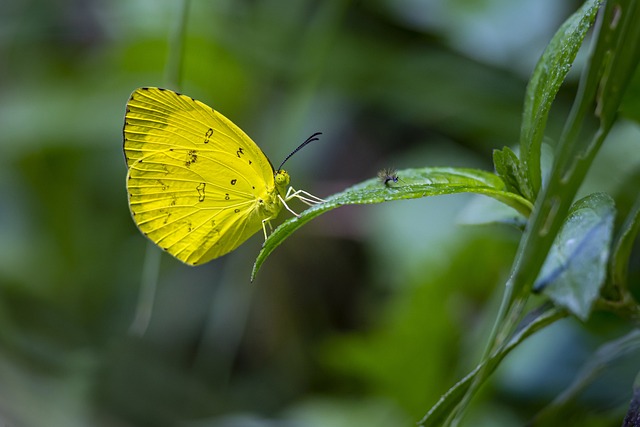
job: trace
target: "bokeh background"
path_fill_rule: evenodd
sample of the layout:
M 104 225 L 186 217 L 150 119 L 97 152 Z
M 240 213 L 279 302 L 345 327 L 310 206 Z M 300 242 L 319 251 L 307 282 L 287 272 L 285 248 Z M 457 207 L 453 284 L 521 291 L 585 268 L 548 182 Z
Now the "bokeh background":
M 145 426 L 413 426 L 449 387 L 476 365 L 521 233 L 509 225 L 471 225 L 495 214 L 495 204 L 462 195 L 336 209 L 308 224 L 277 249 L 251 284 L 248 277 L 263 238 L 258 234 L 233 253 L 199 268 L 187 267 L 163 253 L 156 268 L 157 250 L 136 229 L 127 207 L 122 136 L 124 110 L 129 94 L 139 86 L 167 86 L 166 63 L 175 52 L 168 42 L 180 24 L 181 3 L 144 0 L 3 0 L 0 4 L 0 425 L 4 427 Z M 463 166 L 492 170 L 491 149 L 517 145 L 525 84 L 549 38 L 581 2 L 548 0 L 192 1 L 187 15 L 181 85 L 173 88 L 215 107 L 245 130 L 276 164 L 311 133 L 322 130 L 323 137 L 294 156 L 287 165 L 295 186 L 323 197 L 373 176 L 383 167 Z M 510 356 L 472 406 L 468 425 L 508 426 L 521 424 L 568 384 L 584 360 L 602 341 L 619 335 L 625 326 L 602 314 L 585 325 L 569 319 L 551 327 Z M 624 123 L 615 129 L 583 191 L 605 190 L 621 198 L 638 184 L 638 130 Z M 580 425 L 619 425 L 630 395 L 631 370 L 620 368 L 575 402 L 574 417 L 591 420 Z M 584 54 L 557 99 L 549 124 L 549 143 L 557 135 L 571 101 Z M 157 274 L 157 285 L 152 300 L 144 291 L 143 281 Z M 149 323 L 133 324 L 137 313 L 152 302 Z

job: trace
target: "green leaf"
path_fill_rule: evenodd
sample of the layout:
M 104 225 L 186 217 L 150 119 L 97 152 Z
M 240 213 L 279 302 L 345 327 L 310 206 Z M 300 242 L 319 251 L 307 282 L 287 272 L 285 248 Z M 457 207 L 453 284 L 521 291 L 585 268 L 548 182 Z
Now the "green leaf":
M 640 58 L 640 28 L 637 24 L 640 20 L 640 8 L 636 0 L 618 0 L 607 2 L 594 35 L 595 43 L 591 55 L 582 75 L 575 103 L 559 144 L 570 142 L 570 146 L 576 143 L 584 153 L 567 153 L 573 155 L 578 154 L 579 158 L 586 158 L 597 149 L 617 118 L 619 111 L 631 108 L 629 102 L 637 88 L 633 86 L 633 80 L 636 75 L 638 62 Z M 591 138 L 580 135 L 585 119 L 594 116 L 600 119 L 599 132 Z M 578 160 L 565 159 L 576 164 Z M 627 104 L 622 103 L 626 98 Z
M 640 57 L 640 27 L 638 23 L 640 19 L 640 7 L 636 0 L 620 0 L 608 2 L 602 22 L 602 46 L 596 46 L 602 60 L 602 76 L 600 80 L 597 95 L 597 105 L 596 114 L 600 117 L 602 129 L 610 127 L 616 119 L 627 89 L 635 74 Z
M 615 241 L 613 247 L 613 252 L 611 258 L 611 273 L 613 285 L 624 288 L 627 288 L 627 274 L 629 261 L 634 242 L 640 231 L 640 192 L 631 210 L 627 216 Z
M 598 297 L 606 276 L 615 215 L 615 206 L 612 198 L 604 193 L 594 193 L 576 202 L 571 209 L 555 240 L 534 286 L 534 291 L 542 291 L 558 305 L 566 308 L 580 319 L 585 320 L 589 317 L 593 303 Z
M 520 161 L 515 153 L 509 148 L 509 147 L 505 147 L 501 150 L 493 150 L 493 157 L 494 167 L 498 176 L 504 181 L 508 191 L 524 195 L 526 191 L 523 192 L 521 188 L 525 182 L 522 182 Z
M 494 198 L 515 209 L 527 217 L 530 213 L 532 208 L 531 203 L 517 194 L 506 191 L 504 182 L 497 176 L 489 172 L 480 170 L 461 168 L 442 168 L 432 167 L 419 169 L 407 169 L 398 172 L 398 182 L 387 186 L 377 178 L 365 181 L 328 198 L 322 203 L 315 205 L 301 213 L 300 217 L 294 217 L 281 224 L 269 237 L 265 242 L 255 262 L 252 274 L 253 279 L 264 261 L 272 251 L 297 229 L 312 219 L 327 211 L 346 205 L 365 204 L 373 204 L 397 200 L 458 193 L 474 193 L 483 194 Z
M 525 196 L 532 201 L 539 191 L 541 184 L 540 155 L 541 145 L 551 105 L 574 60 L 588 30 L 591 27 L 602 0 L 587 0 L 580 9 L 567 19 L 554 36 L 537 64 L 526 91 L 520 141 L 520 150 L 522 165 L 528 179 Z
M 476 378 L 481 371 L 485 380 L 498 366 L 505 357 L 522 342 L 534 333 L 540 330 L 559 319 L 563 318 L 567 314 L 562 310 L 551 307 L 547 307 L 538 313 L 534 313 L 530 320 L 516 332 L 506 344 L 496 351 L 488 358 L 460 381 L 448 390 L 423 418 L 417 425 L 425 427 L 437 426 L 442 425 L 462 400 Z

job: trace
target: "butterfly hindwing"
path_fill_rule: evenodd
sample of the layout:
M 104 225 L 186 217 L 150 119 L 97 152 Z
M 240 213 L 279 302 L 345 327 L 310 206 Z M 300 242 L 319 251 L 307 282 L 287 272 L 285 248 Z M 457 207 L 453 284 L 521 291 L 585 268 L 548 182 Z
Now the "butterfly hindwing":
M 203 258 L 209 252 L 209 260 L 232 250 L 261 228 L 262 219 L 257 212 L 255 188 L 242 174 L 248 172 L 242 170 L 243 163 L 234 161 L 233 157 L 226 153 L 200 154 L 190 165 L 186 159 L 194 157 L 187 149 L 174 149 L 155 153 L 139 160 L 130 167 L 127 184 L 131 211 L 140 230 L 161 247 L 179 259 L 190 264 L 206 262 Z

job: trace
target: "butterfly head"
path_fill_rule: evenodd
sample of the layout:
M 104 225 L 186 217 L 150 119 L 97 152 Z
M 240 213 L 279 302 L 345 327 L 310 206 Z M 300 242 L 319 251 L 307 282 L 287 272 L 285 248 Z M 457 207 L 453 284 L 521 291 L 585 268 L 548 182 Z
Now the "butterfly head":
M 290 182 L 290 175 L 284 170 L 283 169 L 279 169 L 274 173 L 274 177 L 275 183 L 277 188 L 281 190 L 286 190 Z

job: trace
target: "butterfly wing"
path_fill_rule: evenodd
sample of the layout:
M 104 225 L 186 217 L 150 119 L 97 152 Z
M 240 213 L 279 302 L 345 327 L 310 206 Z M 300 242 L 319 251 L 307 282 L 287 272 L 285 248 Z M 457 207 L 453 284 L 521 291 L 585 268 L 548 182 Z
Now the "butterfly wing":
M 235 125 L 219 113 L 204 104 L 189 97 L 167 90 L 152 88 L 142 88 L 133 93 L 127 107 L 124 131 L 124 151 L 129 169 L 127 181 L 130 208 L 134 219 L 140 230 L 155 243 L 185 263 L 200 264 L 233 250 L 262 227 L 262 220 L 271 216 L 282 208 L 275 194 L 273 167 L 257 145 Z
M 140 88 L 133 92 L 127 105 L 124 130 L 124 151 L 128 168 L 137 160 L 155 152 L 178 148 L 193 149 L 211 149 L 235 154 L 238 158 L 245 161 L 266 182 L 271 182 L 274 171 L 268 159 L 259 148 L 242 130 L 221 114 L 205 104 L 190 97 L 166 89 L 156 88 Z

